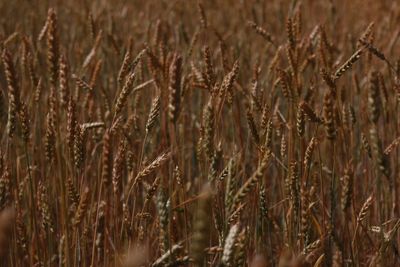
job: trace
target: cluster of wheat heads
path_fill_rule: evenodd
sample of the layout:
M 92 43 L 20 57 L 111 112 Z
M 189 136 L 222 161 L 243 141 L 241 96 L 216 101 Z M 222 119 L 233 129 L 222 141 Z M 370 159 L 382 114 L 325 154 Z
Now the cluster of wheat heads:
M 278 266 L 399 266 L 400 189 L 399 185 L 400 103 L 400 58 L 399 47 L 400 3 L 396 1 L 266 1 L 207 0 L 145 1 L 16 1 L 0 1 L 0 41 L 1 55 L 0 78 L 0 266 Z

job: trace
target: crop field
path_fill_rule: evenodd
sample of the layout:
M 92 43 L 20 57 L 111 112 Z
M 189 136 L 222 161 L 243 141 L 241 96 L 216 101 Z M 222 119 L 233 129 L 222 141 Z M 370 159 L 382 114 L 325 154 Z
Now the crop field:
M 400 266 L 400 1 L 356 0 L 50 0 L 0 0 L 0 266 L 10 267 L 41 266 L 171 267 L 175 266 L 258 267 L 381 267 Z

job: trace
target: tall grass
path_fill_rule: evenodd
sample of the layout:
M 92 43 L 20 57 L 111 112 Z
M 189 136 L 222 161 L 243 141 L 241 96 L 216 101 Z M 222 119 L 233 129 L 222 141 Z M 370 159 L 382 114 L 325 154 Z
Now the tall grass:
M 155 1 L 27 1 L 0 1 L 0 46 L 1 50 L 0 89 L 0 266 L 354 266 L 400 266 L 399 158 L 400 128 L 398 119 L 400 102 L 399 3 L 395 1 L 221 1 Z

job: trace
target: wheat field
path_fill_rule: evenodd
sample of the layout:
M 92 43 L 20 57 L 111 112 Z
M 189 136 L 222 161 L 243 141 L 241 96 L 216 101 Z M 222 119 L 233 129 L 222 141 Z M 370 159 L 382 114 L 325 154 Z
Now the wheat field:
M 119 266 L 124 267 L 155 266 L 240 266 L 263 267 L 400 266 L 400 157 L 400 2 L 369 0 L 264 0 L 98 0 L 31 0 L 2 0 L 0 6 L 0 266 Z

